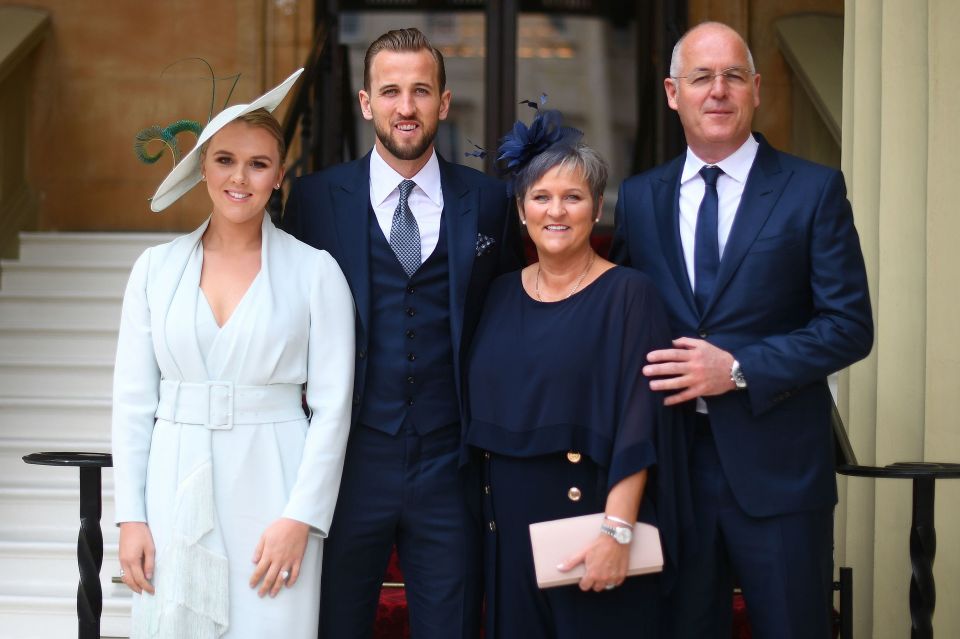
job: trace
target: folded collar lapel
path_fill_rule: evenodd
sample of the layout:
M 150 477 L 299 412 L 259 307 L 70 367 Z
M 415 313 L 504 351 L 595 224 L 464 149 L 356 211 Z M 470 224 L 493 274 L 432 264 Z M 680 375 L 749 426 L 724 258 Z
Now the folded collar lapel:
M 357 162 L 353 178 L 338 185 L 332 185 L 332 203 L 336 218 L 336 226 L 341 248 L 341 260 L 340 265 L 349 283 L 354 296 L 358 314 L 364 327 L 369 327 L 370 301 L 370 200 L 369 171 L 370 153 Z
M 450 278 L 450 306 L 454 343 L 458 345 L 461 337 L 464 309 L 476 251 L 478 220 L 479 193 L 477 189 L 471 188 L 455 174 L 450 164 L 438 156 L 440 164 L 442 189 L 444 201 L 443 213 L 446 224 Z
M 776 152 L 760 134 L 754 133 L 760 143 L 757 154 L 748 176 L 747 180 L 721 260 L 713 295 L 704 311 L 704 316 L 708 314 L 737 270 L 773 209 L 792 173 L 782 169 Z
M 654 207 L 661 249 L 669 269 L 674 278 L 679 292 L 686 302 L 691 312 L 696 316 L 698 313 L 685 264 L 679 230 L 679 195 L 681 171 L 684 163 L 685 156 L 681 155 L 668 165 L 658 181 L 653 183 L 653 193 Z

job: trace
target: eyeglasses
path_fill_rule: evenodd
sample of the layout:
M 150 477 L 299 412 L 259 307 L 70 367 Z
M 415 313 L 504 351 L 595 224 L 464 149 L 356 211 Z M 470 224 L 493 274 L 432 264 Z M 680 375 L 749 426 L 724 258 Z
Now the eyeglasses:
M 750 79 L 755 73 L 743 67 L 730 67 L 716 72 L 705 70 L 697 70 L 685 76 L 673 76 L 674 79 L 684 79 L 688 85 L 694 88 L 705 88 L 712 85 L 715 78 L 720 77 L 730 87 L 741 87 L 746 86 Z

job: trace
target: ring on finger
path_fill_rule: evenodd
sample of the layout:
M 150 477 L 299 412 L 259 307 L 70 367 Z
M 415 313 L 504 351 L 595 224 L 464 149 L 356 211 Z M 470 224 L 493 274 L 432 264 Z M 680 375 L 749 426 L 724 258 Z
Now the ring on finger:
M 616 584 L 610 583 L 608 583 L 605 587 L 604 589 L 608 591 L 613 589 L 616 588 Z
M 124 578 L 126 574 L 123 568 L 121 568 L 119 572 L 119 576 L 122 580 Z
M 284 582 L 288 580 L 290 575 L 290 571 L 286 569 L 282 569 L 280 573 L 279 574 L 280 579 Z

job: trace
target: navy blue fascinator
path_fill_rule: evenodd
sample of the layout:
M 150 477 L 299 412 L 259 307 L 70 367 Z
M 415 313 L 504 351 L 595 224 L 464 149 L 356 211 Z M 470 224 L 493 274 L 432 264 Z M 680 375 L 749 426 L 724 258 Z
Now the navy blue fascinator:
M 547 94 L 541 94 L 539 101 L 521 100 L 518 104 L 525 104 L 538 112 L 528 128 L 520 119 L 514 125 L 511 131 L 501 138 L 497 153 L 497 160 L 501 175 L 510 178 L 508 185 L 511 195 L 514 181 L 534 157 L 556 145 L 575 146 L 583 135 L 580 130 L 562 125 L 563 117 L 560 111 L 539 108 L 547 101 Z M 486 150 L 472 143 L 475 149 L 465 153 L 466 156 L 482 158 L 486 156 Z
M 563 117 L 560 111 L 552 109 L 540 109 L 541 105 L 545 104 L 547 95 L 542 94 L 539 102 L 528 100 L 520 101 L 538 112 L 529 126 L 518 120 L 514 125 L 511 131 L 501 138 L 497 158 L 504 174 L 511 176 L 517 176 L 532 159 L 554 145 L 575 146 L 583 135 L 580 130 L 563 125 Z

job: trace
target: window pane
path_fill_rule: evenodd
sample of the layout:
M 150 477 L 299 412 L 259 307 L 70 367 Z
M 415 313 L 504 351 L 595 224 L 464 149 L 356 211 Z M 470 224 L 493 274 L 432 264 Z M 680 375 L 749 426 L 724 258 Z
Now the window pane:
M 518 99 L 536 99 L 542 93 L 548 94 L 547 107 L 562 110 L 566 123 L 584 131 L 584 141 L 599 152 L 610 165 L 603 223 L 611 223 L 619 183 L 630 173 L 636 133 L 636 43 L 634 22 L 617 25 L 604 18 L 553 14 L 521 14 L 518 27 Z M 518 116 L 528 123 L 534 114 L 529 107 L 518 105 Z

